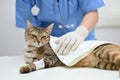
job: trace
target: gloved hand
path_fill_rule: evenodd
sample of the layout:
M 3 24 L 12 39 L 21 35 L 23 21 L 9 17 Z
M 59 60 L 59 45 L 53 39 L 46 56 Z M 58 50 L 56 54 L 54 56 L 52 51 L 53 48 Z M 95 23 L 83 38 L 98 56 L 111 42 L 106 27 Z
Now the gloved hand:
M 28 47 L 26 44 L 24 47 L 24 55 L 25 59 L 24 57 L 26 63 L 31 64 L 29 63 L 33 63 L 33 59 L 37 56 L 36 55 L 33 50 L 37 48 L 32 47 Z
M 55 42 L 58 46 L 55 51 L 57 54 L 61 54 L 65 55 L 69 53 L 71 51 L 72 51 L 76 50 L 81 43 L 83 40 L 84 42 L 84 40 L 88 35 L 88 29 L 87 31 L 86 27 L 82 26 L 79 26 L 75 31 L 71 32 L 70 32 L 66 34 L 61 37 Z

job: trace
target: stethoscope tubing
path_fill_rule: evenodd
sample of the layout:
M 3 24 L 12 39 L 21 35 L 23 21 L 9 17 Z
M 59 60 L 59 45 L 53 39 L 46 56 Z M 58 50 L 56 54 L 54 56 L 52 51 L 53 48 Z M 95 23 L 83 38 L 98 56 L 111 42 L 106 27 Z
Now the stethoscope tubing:
M 64 26 L 65 26 L 64 22 L 63 21 L 61 12 L 60 7 L 60 0 L 57 0 L 58 8 L 60 19 L 63 27 Z M 70 7 L 69 0 L 67 0 L 67 10 L 68 14 L 67 12 L 68 18 L 68 23 L 70 19 Z
M 57 5 L 58 9 L 61 22 L 62 26 L 65 27 L 65 26 L 62 16 L 60 8 L 60 0 L 57 0 Z M 69 22 L 70 18 L 70 6 L 69 1 L 71 0 L 67 0 L 67 15 L 68 17 L 67 22 Z M 35 6 L 36 7 L 40 10 L 37 11 L 41 10 L 35 5 L 37 5 L 36 0 L 34 0 L 33 3 L 34 6 L 33 7 Z M 38 15 L 33 15 L 36 16 Z M 39 13 L 39 12 L 38 11 L 38 13 Z

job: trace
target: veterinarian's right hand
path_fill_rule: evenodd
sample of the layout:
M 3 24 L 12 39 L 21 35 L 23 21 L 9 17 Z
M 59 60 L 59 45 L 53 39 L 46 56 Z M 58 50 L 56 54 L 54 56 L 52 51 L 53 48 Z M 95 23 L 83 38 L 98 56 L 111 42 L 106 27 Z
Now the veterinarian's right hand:
M 29 63 L 33 63 L 33 59 L 37 56 L 36 55 L 33 50 L 34 50 L 34 48 L 28 47 L 25 45 L 24 50 L 24 56 L 25 62 L 29 64 Z

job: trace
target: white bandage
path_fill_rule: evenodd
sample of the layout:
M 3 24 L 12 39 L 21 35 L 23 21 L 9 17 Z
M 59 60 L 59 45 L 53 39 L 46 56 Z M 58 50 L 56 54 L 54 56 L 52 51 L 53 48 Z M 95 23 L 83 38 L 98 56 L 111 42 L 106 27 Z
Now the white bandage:
M 35 62 L 34 63 L 36 67 L 36 71 L 37 70 L 41 69 L 45 67 L 45 64 L 43 59 L 40 60 Z

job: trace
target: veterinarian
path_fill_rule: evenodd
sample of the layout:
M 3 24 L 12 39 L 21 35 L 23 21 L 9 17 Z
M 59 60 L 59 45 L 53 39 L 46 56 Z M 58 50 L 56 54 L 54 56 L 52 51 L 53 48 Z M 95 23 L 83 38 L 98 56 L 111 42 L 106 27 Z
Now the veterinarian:
M 94 28 L 96 24 L 98 21 L 98 17 L 99 17 L 97 9 L 103 6 L 104 4 L 103 0 L 46 0 L 16 0 L 16 26 L 22 28 L 26 28 L 26 19 L 30 20 L 33 26 L 37 26 L 46 27 L 52 23 L 54 23 L 54 27 L 53 27 L 51 35 L 53 36 L 60 37 L 55 43 L 59 45 L 58 46 L 56 49 L 56 51 L 59 55 L 60 54 L 66 55 L 68 52 L 73 51 L 79 46 L 82 41 L 87 40 L 95 40 Z M 29 59 L 33 57 L 35 57 L 35 55 L 31 53 L 32 54 L 28 54 L 24 57 L 29 57 Z M 27 61 L 29 61 L 28 59 Z

